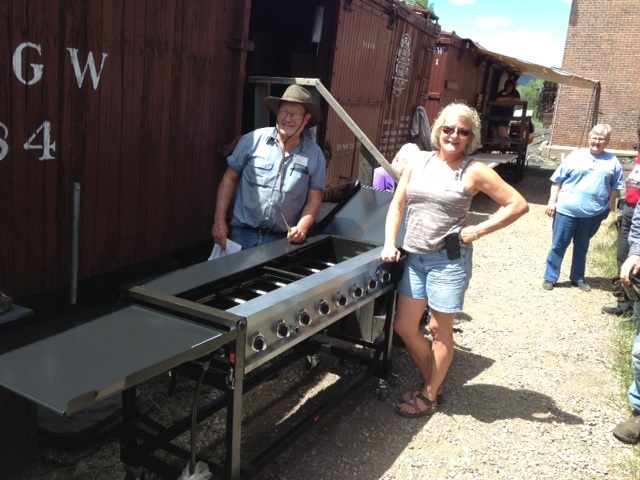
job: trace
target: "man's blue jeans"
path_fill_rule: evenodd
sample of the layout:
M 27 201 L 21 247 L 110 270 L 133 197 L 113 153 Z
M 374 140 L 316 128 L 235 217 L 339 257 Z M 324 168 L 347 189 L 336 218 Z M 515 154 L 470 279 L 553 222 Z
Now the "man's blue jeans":
M 262 236 L 256 231 L 239 227 L 232 227 L 228 238 L 241 245 L 243 250 L 245 250 L 260 245 L 272 242 L 286 237 L 281 235 L 279 236 L 276 235 Z
M 590 240 L 597 232 L 603 220 L 608 217 L 609 209 L 596 216 L 585 218 L 575 218 L 556 212 L 554 216 L 552 238 L 552 245 L 547 258 L 544 280 L 555 283 L 559 280 L 561 264 L 566 251 L 573 240 L 573 254 L 570 273 L 570 282 L 581 283 L 585 281 L 585 272 L 586 258 Z

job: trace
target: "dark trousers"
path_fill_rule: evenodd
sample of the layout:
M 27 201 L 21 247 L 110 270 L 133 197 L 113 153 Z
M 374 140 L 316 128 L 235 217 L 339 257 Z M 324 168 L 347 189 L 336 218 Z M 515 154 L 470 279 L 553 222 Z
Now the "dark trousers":
M 633 216 L 635 208 L 630 206 L 625 205 L 619 218 L 618 225 L 617 246 L 616 244 L 617 254 L 617 258 L 618 272 L 629 254 L 629 248 L 628 238 L 630 231 Z M 628 310 L 630 302 L 624 301 L 618 301 L 618 307 L 624 310 Z M 634 308 L 634 318 L 637 318 L 637 315 Z

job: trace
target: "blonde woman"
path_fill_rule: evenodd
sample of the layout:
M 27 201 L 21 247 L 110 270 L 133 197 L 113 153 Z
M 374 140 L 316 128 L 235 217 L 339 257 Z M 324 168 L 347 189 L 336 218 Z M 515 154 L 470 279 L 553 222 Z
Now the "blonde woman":
M 394 329 L 402 339 L 423 380 L 423 388 L 405 393 L 394 409 L 398 414 L 407 417 L 417 417 L 433 414 L 437 409 L 437 395 L 452 362 L 454 350 L 453 325 L 455 315 L 462 310 L 465 295 L 472 272 L 472 248 L 473 242 L 512 223 L 528 211 L 528 204 L 519 193 L 490 168 L 468 156 L 480 146 L 480 120 L 475 110 L 463 104 L 450 104 L 442 111 L 434 124 L 431 136 L 434 152 L 419 152 L 408 161 L 395 193 L 386 219 L 385 242 L 381 255 L 384 261 L 397 261 L 402 257 L 395 240 L 402 220 L 406 214 L 406 232 L 402 248 L 406 253 L 404 272 L 398 286 L 398 295 Z M 482 191 L 503 207 L 492 217 L 476 225 L 467 225 L 467 217 L 473 196 Z M 428 304 L 431 312 L 430 328 L 433 344 L 429 345 L 419 328 L 421 316 Z

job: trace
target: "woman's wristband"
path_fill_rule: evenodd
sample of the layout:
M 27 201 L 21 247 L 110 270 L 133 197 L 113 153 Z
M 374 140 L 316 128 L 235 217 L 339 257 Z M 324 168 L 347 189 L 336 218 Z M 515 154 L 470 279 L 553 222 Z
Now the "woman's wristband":
M 477 227 L 474 227 L 473 232 L 473 241 L 479 240 L 478 231 Z

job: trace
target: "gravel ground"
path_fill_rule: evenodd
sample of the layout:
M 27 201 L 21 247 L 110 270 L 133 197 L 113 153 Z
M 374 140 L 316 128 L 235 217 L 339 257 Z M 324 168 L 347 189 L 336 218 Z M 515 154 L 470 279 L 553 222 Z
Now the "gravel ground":
M 628 479 L 623 466 L 634 450 L 614 439 L 610 430 L 627 415 L 615 374 L 611 370 L 610 340 L 619 319 L 599 313 L 602 305 L 614 305 L 608 279 L 586 274 L 593 290 L 587 294 L 570 285 L 566 264 L 557 288 L 547 293 L 541 287 L 545 259 L 550 244 L 551 220 L 543 214 L 549 192 L 550 165 L 532 165 L 516 188 L 529 200 L 530 212 L 512 226 L 480 239 L 475 246 L 473 277 L 463 312 L 456 322 L 454 363 L 444 384 L 445 403 L 434 416 L 408 420 L 393 413 L 395 398 L 419 384 L 418 374 L 403 348 L 394 348 L 392 372 L 388 380 L 391 395 L 384 401 L 373 395 L 374 381 L 359 389 L 257 475 L 257 480 L 340 479 L 382 480 L 443 479 Z M 47 479 L 76 478 L 123 479 L 116 442 L 110 442 L 75 466 L 62 469 L 40 465 L 29 478 Z M 279 387 L 292 399 L 301 400 L 331 384 L 338 376 L 321 368 L 311 374 L 282 373 Z M 269 430 L 269 422 L 278 417 L 267 412 L 265 404 L 275 395 L 276 381 L 248 394 L 246 403 L 255 424 L 246 427 L 247 435 L 259 438 Z M 470 223 L 478 222 L 495 212 L 498 207 L 484 196 L 475 198 Z M 199 430 L 203 443 L 220 422 L 200 425 Z

